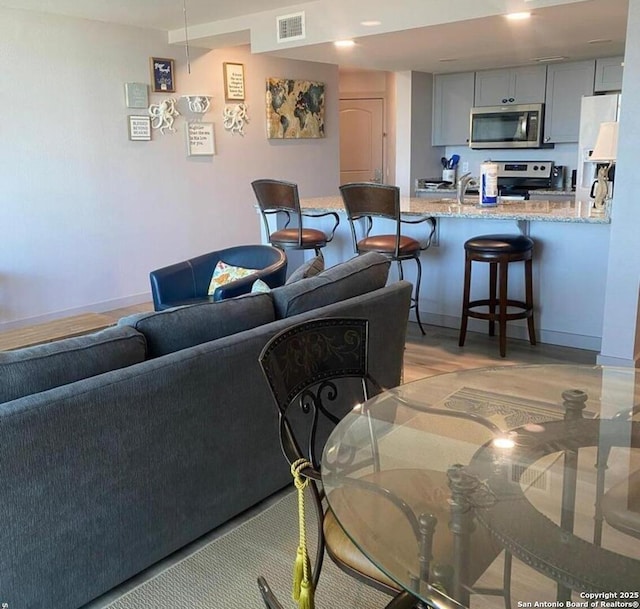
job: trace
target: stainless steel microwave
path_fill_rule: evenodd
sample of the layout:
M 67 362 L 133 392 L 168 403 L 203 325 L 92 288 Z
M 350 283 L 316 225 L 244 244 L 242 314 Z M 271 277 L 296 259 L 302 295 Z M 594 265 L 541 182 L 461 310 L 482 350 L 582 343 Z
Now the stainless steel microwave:
M 540 103 L 502 106 L 478 107 L 472 108 L 470 116 L 470 132 L 469 147 L 478 149 L 517 148 L 538 148 L 542 146 L 543 140 L 543 119 L 544 105 Z

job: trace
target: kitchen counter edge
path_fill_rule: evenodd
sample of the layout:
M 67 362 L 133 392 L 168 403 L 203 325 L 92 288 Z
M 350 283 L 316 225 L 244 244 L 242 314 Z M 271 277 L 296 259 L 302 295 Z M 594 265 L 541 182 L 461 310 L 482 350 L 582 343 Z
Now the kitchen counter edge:
M 591 214 L 591 202 L 556 200 L 515 201 L 491 207 L 484 207 L 474 204 L 459 205 L 449 198 L 438 199 L 413 197 L 402 197 L 401 202 L 401 214 L 409 216 L 428 216 L 436 218 L 459 218 L 528 221 L 603 224 L 610 224 L 611 219 L 608 208 L 604 214 Z M 345 212 L 341 196 L 303 198 L 300 200 L 303 211 L 312 212 Z

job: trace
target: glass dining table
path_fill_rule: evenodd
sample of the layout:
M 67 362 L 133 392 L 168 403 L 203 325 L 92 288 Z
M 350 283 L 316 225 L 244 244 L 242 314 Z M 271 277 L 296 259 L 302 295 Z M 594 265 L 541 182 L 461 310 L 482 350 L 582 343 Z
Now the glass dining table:
M 322 480 L 330 508 L 352 542 L 387 576 L 424 603 L 442 607 L 472 606 L 482 598 L 481 607 L 537 607 L 638 608 L 640 597 L 640 375 L 635 369 L 568 365 L 507 366 L 463 371 L 433 376 L 388 390 L 353 409 L 334 429 L 325 445 L 322 461 Z

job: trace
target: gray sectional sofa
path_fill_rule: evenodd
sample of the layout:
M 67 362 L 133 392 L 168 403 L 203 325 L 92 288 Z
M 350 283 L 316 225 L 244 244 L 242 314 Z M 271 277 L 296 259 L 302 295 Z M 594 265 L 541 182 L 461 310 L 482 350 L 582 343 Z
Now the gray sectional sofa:
M 13 609 L 76 609 L 291 483 L 290 474 L 279 448 L 275 409 L 256 361 L 261 349 L 274 334 L 292 324 L 318 316 L 358 316 L 370 319 L 371 372 L 384 387 L 399 384 L 412 285 L 402 281 L 386 286 L 389 262 L 378 254 L 367 254 L 328 269 L 320 274 L 264 293 L 124 318 L 116 326 L 95 334 L 0 354 L 0 600 Z

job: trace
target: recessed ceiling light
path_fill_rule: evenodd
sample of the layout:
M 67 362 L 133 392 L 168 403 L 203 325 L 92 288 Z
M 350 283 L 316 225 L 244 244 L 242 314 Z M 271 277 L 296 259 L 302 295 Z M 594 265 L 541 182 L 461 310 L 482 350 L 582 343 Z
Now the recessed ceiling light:
M 541 63 L 548 62 L 563 61 L 569 58 L 565 57 L 567 56 L 550 56 L 548 57 L 544 57 L 532 58 L 532 61 L 541 62 Z
M 338 40 L 334 42 L 335 47 L 344 48 L 353 47 L 356 43 L 352 40 Z
M 613 41 L 610 39 L 594 39 L 588 41 L 588 44 L 600 44 L 609 43 Z
M 372 27 L 376 26 L 381 25 L 381 21 L 377 20 L 367 20 L 359 22 L 361 25 L 367 27 Z
M 531 13 L 529 12 L 513 12 L 515 13 L 510 13 L 505 15 L 506 18 L 510 20 L 523 20 L 527 19 L 531 17 Z

